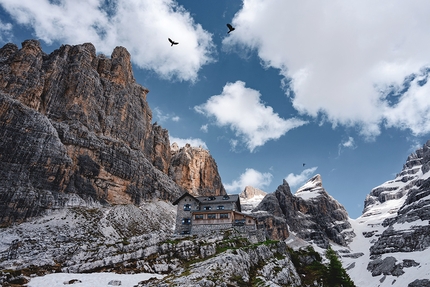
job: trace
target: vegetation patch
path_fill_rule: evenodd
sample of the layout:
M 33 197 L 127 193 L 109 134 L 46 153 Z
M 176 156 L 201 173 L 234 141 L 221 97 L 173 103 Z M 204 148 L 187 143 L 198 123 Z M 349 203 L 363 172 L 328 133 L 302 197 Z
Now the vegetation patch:
M 312 246 L 308 246 L 307 248 L 296 251 L 289 249 L 291 255 L 291 259 L 295 267 L 301 278 L 303 285 L 310 285 L 314 282 L 318 282 L 324 286 L 334 286 L 353 287 L 355 286 L 343 267 L 335 252 L 330 247 L 326 252 L 326 256 L 329 261 L 328 265 L 323 264 L 321 255 L 314 250 Z

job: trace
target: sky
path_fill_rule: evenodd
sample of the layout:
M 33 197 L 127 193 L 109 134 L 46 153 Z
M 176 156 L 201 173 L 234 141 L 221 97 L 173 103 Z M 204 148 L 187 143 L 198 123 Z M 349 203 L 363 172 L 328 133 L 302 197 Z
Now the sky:
M 286 179 L 293 193 L 315 174 L 320 174 L 324 189 L 346 208 L 352 219 L 361 215 L 366 195 L 375 187 L 395 177 L 401 170 L 408 156 L 428 140 L 430 133 L 430 85 L 427 80 L 430 69 L 430 2 L 425 0 L 349 0 L 294 1 L 286 0 L 228 0 L 206 1 L 179 0 L 0 0 L 0 46 L 12 42 L 20 46 L 25 39 L 38 39 L 47 54 L 65 44 L 93 43 L 98 52 L 109 56 L 116 46 L 123 46 L 130 52 L 136 81 L 150 91 L 147 98 L 153 113 L 153 120 L 169 131 L 170 140 L 182 146 L 186 143 L 207 148 L 217 164 L 224 186 L 228 193 L 240 193 L 247 184 L 271 193 Z M 227 23 L 231 23 L 236 29 L 228 34 Z M 168 37 L 180 44 L 171 47 Z

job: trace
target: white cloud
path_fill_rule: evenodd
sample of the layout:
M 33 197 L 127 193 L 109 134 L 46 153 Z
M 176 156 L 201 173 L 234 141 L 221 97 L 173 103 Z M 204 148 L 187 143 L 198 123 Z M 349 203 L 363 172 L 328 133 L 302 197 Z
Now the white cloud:
M 353 137 L 347 137 L 349 138 L 345 140 L 340 143 L 339 142 L 338 149 L 338 154 L 339 156 L 344 148 L 355 149 L 356 147 L 355 141 Z
M 12 34 L 11 32 L 13 27 L 11 23 L 3 23 L 0 18 L 0 43 L 8 42 L 11 40 Z
M 200 24 L 196 24 L 190 14 L 173 0 L 119 0 L 115 1 L 95 0 L 61 0 L 57 1 L 41 0 L 0 0 L 0 4 L 11 16 L 17 23 L 31 27 L 34 31 L 34 35 L 47 43 L 58 42 L 72 44 L 80 44 L 86 42 L 92 42 L 98 51 L 109 55 L 116 46 L 125 46 L 132 56 L 132 60 L 137 66 L 154 71 L 164 78 L 195 81 L 197 77 L 197 73 L 202 66 L 213 61 L 211 54 L 213 49 L 212 35 L 203 29 Z M 171 47 L 168 41 L 169 37 L 178 42 L 177 46 Z
M 391 106 L 384 109 L 384 117 L 386 120 L 386 125 L 389 127 L 397 127 L 401 129 L 409 128 L 414 135 L 422 135 L 430 132 L 430 85 L 428 84 L 422 85 L 422 81 L 427 81 L 428 74 L 429 70 L 415 76 L 415 79 L 410 82 L 410 86 L 407 91 L 395 99 L 397 102 Z M 403 87 L 397 87 L 396 90 L 401 90 Z
M 262 190 L 266 187 L 270 185 L 272 178 L 272 173 L 262 173 L 258 171 L 251 168 L 247 168 L 244 173 L 240 175 L 240 177 L 229 184 L 224 184 L 225 189 L 229 193 L 239 192 L 243 191 L 246 186 L 251 186 Z
M 425 0 L 406 1 L 398 0 L 375 1 L 371 0 L 336 1 L 312 1 L 244 0 L 242 8 L 235 16 L 232 22 L 237 30 L 224 39 L 224 47 L 240 51 L 252 49 L 256 50 L 264 65 L 279 69 L 284 78 L 284 83 L 291 82 L 293 107 L 301 113 L 316 117 L 321 116 L 336 125 L 359 126 L 363 135 L 370 138 L 378 136 L 382 125 L 404 129 L 409 129 L 416 135 L 430 132 L 429 112 L 430 108 L 429 85 L 420 86 L 413 83 L 412 88 L 393 105 L 385 92 L 388 87 L 393 86 L 400 87 L 405 77 L 413 73 L 418 73 L 422 67 L 430 65 L 430 38 L 428 34 L 430 27 L 430 2 Z
M 206 133 L 208 132 L 208 124 L 204 124 L 206 125 L 202 125 L 200 129 L 202 131 Z
M 185 139 L 169 136 L 170 144 L 172 144 L 175 142 L 177 143 L 179 147 L 183 147 L 187 144 L 189 144 L 193 147 L 201 147 L 207 150 L 208 150 L 208 148 L 205 142 L 202 140 L 198 138 L 189 138 Z
M 179 116 L 173 116 L 172 119 L 172 121 L 177 122 L 181 119 L 180 118 Z
M 245 83 L 241 81 L 237 81 L 234 83 L 227 83 L 224 87 L 221 95 L 212 96 L 206 103 L 195 107 L 196 111 L 210 117 L 215 117 L 217 125 L 222 126 L 229 126 L 247 147 L 252 152 L 256 147 L 264 145 L 267 141 L 277 139 L 290 130 L 303 125 L 307 122 L 295 118 L 287 119 L 280 118 L 278 114 L 273 111 L 272 107 L 264 105 L 260 99 L 261 94 L 257 91 L 250 88 L 245 87 Z
M 288 174 L 286 178 L 285 179 L 291 187 L 295 187 L 300 185 L 309 180 L 318 167 L 311 167 L 313 168 L 306 169 L 301 172 L 301 173 L 296 175 L 292 173 Z
M 355 146 L 354 138 L 353 137 L 349 137 L 347 140 L 342 142 L 341 145 L 344 147 L 350 148 L 354 148 Z

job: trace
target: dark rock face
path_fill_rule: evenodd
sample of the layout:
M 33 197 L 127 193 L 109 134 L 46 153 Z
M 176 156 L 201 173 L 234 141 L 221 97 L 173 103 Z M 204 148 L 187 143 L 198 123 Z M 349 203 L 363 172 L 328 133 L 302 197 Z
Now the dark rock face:
M 403 193 L 405 197 L 404 203 L 397 211 L 396 216 L 385 219 L 382 223 L 382 226 L 386 227 L 385 231 L 381 234 L 376 242 L 370 249 L 372 255 L 396 252 L 407 252 L 420 251 L 424 250 L 430 246 L 430 227 L 428 223 L 430 219 L 430 178 L 422 179 L 420 175 L 426 173 L 430 164 L 430 140 L 423 147 L 408 157 L 407 161 L 402 172 L 397 175 L 397 180 L 401 180 L 405 174 L 414 174 L 415 176 L 406 180 L 407 186 L 399 192 L 394 193 Z M 402 226 L 408 226 L 407 228 Z
M 387 257 L 384 259 L 379 259 L 372 261 L 369 263 L 367 269 L 372 272 L 372 276 L 378 276 L 382 274 L 387 275 L 401 276 L 404 272 L 402 269 L 401 265 L 395 263 L 398 261 L 393 257 L 389 256 L 391 257 Z
M 289 185 L 285 180 L 274 193 L 268 194 L 253 212 L 260 211 L 264 211 L 275 216 L 284 218 L 289 228 L 289 230 L 295 232 L 297 236 L 307 241 L 312 242 L 323 248 L 328 248 L 330 240 L 345 247 L 354 233 L 352 232 L 345 232 L 345 230 L 351 228 L 346 211 L 343 206 L 328 195 L 326 191 L 322 188 L 321 179 L 318 175 L 308 181 L 313 186 L 305 192 L 314 192 L 315 196 L 311 198 L 307 199 L 292 194 Z
M 44 210 L 68 205 L 72 194 L 76 194 L 88 204 L 110 203 L 114 204 L 139 203 L 143 200 L 155 198 L 173 200 L 185 191 L 168 176 L 171 159 L 170 144 L 167 131 L 156 124 L 151 124 L 152 113 L 146 100 L 148 90 L 136 83 L 132 71 L 129 52 L 123 47 L 116 47 L 110 58 L 96 54 L 94 46 L 90 43 L 74 46 L 65 45 L 48 55 L 43 52 L 38 41 L 24 41 L 20 50 L 15 44 L 8 44 L 0 49 L 0 153 L 0 225 L 5 225 L 41 214 Z M 212 186 L 203 186 L 202 191 L 211 191 Z M 213 172 L 219 177 L 217 169 Z
M 412 282 L 409 285 L 408 283 L 408 287 L 430 287 L 430 280 L 428 279 L 416 279 L 416 280 Z

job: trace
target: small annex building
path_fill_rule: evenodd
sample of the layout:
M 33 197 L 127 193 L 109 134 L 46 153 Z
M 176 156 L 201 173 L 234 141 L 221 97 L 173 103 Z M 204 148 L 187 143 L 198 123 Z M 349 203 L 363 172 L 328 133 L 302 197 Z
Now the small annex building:
M 204 196 L 195 197 L 186 192 L 172 204 L 177 206 L 177 212 L 175 234 L 202 234 L 210 231 L 227 229 L 233 227 L 237 227 L 243 230 L 250 231 L 255 231 L 257 228 L 257 221 L 255 217 L 241 212 L 241 208 L 239 195 Z

